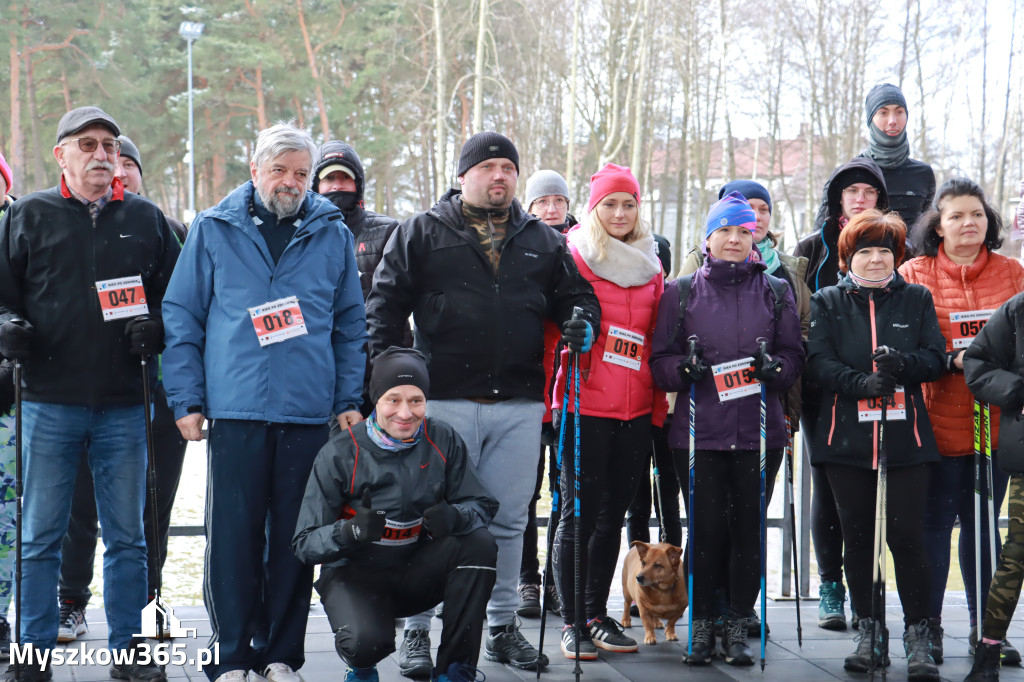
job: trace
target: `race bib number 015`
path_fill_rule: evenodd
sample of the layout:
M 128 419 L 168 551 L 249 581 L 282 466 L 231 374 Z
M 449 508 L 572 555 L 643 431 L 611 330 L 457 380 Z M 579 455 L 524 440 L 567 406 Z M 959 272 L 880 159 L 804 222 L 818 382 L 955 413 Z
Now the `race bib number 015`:
M 645 339 L 644 335 L 625 329 L 610 325 L 606 340 L 603 358 L 604 362 L 621 366 L 637 371 L 641 369 Z
M 291 296 L 248 309 L 261 347 L 280 342 L 295 337 L 308 334 L 297 297 Z
M 906 420 L 906 401 L 905 390 L 903 386 L 897 386 L 893 394 L 887 396 L 862 399 L 858 400 L 858 418 L 860 422 L 880 421 L 882 407 L 885 403 L 887 420 Z
M 963 349 L 970 345 L 995 311 L 991 310 L 975 310 L 977 311 L 954 312 L 950 314 L 952 345 L 953 349 Z
M 142 281 L 140 276 L 133 276 L 95 282 L 104 321 L 109 321 L 146 314 L 149 312 Z
M 722 402 L 760 393 L 760 383 L 754 376 L 753 357 L 747 357 L 713 366 L 712 370 L 720 402 Z

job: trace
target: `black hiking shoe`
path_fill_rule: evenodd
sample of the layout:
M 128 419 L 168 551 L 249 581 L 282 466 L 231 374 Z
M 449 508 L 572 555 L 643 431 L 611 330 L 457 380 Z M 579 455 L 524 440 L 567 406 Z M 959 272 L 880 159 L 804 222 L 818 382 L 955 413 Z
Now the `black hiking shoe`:
M 906 630 L 903 637 L 905 651 L 908 662 L 908 681 L 913 682 L 938 682 L 940 678 L 938 669 L 932 654 L 932 640 L 929 625 L 927 619 L 919 623 L 910 625 Z
M 863 618 L 860 622 L 860 634 L 856 639 L 858 646 L 854 653 L 844 659 L 844 667 L 847 671 L 866 673 L 891 664 L 888 652 L 888 629 L 878 624 L 878 629 L 873 647 L 871 640 L 871 633 L 874 622 L 871 618 Z

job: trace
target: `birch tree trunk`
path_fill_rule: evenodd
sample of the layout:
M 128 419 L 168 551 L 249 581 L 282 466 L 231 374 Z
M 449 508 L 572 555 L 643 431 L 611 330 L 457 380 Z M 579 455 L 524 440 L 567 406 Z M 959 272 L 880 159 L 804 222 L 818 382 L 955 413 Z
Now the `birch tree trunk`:
M 483 86 L 485 65 L 485 43 L 487 32 L 487 22 L 488 0 L 480 0 L 478 24 L 474 78 L 473 113 L 473 134 L 483 131 L 483 112 L 484 90 Z
M 443 23 L 441 19 L 442 0 L 433 0 L 433 20 L 435 36 L 435 132 L 435 165 L 434 172 L 436 198 L 440 198 L 448 190 L 447 167 L 447 139 L 445 121 L 448 109 L 446 96 L 444 43 L 443 38 Z

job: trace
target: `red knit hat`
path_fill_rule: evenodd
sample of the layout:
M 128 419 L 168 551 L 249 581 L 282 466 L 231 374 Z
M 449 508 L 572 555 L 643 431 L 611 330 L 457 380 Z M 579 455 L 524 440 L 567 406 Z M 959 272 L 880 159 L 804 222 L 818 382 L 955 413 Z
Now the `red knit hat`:
M 590 196 L 588 204 L 588 212 L 593 211 L 594 207 L 607 195 L 617 192 L 624 192 L 630 194 L 639 202 L 639 194 L 640 190 L 638 182 L 631 172 L 630 168 L 609 163 L 591 177 L 590 190 Z
M 13 179 L 12 172 L 3 155 L 0 151 L 0 172 L 6 184 L 6 188 L 4 195 L 10 192 L 13 186 Z M 3 195 L 0 195 L 0 203 L 3 199 Z

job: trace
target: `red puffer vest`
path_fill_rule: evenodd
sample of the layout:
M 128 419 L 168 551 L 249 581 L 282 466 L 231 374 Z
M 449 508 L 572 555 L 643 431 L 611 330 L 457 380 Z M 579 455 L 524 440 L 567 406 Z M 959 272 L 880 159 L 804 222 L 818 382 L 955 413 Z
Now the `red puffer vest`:
M 950 314 L 982 310 L 994 310 L 1011 297 L 1024 290 L 1024 269 L 1018 261 L 989 251 L 985 246 L 971 265 L 960 265 L 950 261 L 941 243 L 937 255 L 917 257 L 903 264 L 898 270 L 907 281 L 925 286 L 932 293 L 939 326 L 946 341 L 946 351 L 953 351 L 953 335 Z M 923 394 L 940 453 L 944 456 L 963 456 L 973 454 L 973 397 L 968 389 L 962 372 L 946 373 L 937 381 L 923 385 Z M 991 412 L 993 450 L 998 447 L 999 409 L 993 406 Z

